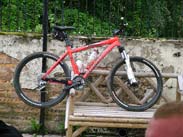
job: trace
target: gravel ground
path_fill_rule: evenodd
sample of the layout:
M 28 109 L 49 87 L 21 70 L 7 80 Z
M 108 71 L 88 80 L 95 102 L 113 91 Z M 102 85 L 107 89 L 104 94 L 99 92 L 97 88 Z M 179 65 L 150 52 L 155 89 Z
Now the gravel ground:
M 66 136 L 56 135 L 43 135 L 45 136 L 39 135 L 35 136 L 31 134 L 23 134 L 22 133 L 23 137 L 64 137 Z

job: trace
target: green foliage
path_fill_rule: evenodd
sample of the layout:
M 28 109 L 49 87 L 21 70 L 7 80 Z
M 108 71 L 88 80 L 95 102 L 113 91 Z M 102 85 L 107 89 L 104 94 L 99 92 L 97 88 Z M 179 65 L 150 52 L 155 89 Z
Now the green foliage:
M 1 5 L 0 11 L 1 9 L 1 25 L 2 31 L 18 31 L 22 32 L 24 31 L 29 32 L 34 31 L 37 25 L 39 26 L 41 23 L 40 19 L 42 12 L 42 1 L 40 0 L 39 1 L 29 0 L 28 1 L 22 0 L 16 1 L 18 0 L 13 0 L 9 1 L 2 1 L 0 7 Z
M 31 118 L 31 124 L 30 122 L 31 126 L 31 130 L 35 135 L 33 136 L 35 136 L 42 133 L 43 131 L 43 129 L 45 134 L 47 133 L 47 131 L 44 127 L 44 129 L 42 127 L 37 120 L 33 118 L 32 120 Z
M 65 131 L 65 127 L 64 122 L 60 122 L 60 125 L 59 123 L 58 128 L 59 132 L 64 133 Z
M 99 0 L 95 1 L 87 0 L 49 0 L 49 6 L 48 4 L 49 12 L 49 25 L 50 31 L 52 26 L 56 24 L 59 25 L 75 26 L 77 28 L 72 34 L 86 35 L 109 36 L 114 28 L 119 28 L 121 23 L 120 18 L 124 16 L 129 25 L 126 29 L 125 34 L 129 36 L 156 37 L 183 37 L 183 0 L 135 0 Z M 13 0 L 9 1 L 3 0 L 5 1 L 0 1 L 0 30 L 3 31 L 39 32 L 40 34 L 42 31 L 42 24 L 43 0 Z
M 36 119 L 31 119 L 31 128 L 34 133 L 39 133 L 40 132 L 41 126 Z
M 77 9 L 65 9 L 64 12 L 64 24 L 67 26 L 73 26 L 77 29 L 73 32 L 73 34 L 82 35 L 87 35 L 104 36 L 111 35 L 111 30 L 115 28 L 113 23 L 111 23 L 103 21 L 102 20 L 87 13 L 81 12 Z

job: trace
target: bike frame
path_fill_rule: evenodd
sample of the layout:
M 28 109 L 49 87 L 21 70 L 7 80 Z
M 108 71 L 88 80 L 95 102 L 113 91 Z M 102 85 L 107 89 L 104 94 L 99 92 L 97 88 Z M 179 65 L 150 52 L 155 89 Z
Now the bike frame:
M 73 53 L 75 53 L 87 50 L 93 48 L 101 47 L 103 46 L 107 46 L 107 47 L 101 54 L 88 69 L 82 76 L 85 80 L 88 76 L 96 66 L 98 64 L 99 64 L 102 59 L 110 52 L 111 52 L 114 47 L 118 47 L 122 45 L 121 44 L 119 38 L 120 37 L 115 36 L 115 37 L 95 43 L 87 45 L 82 46 L 77 48 L 72 49 L 71 46 L 72 45 L 66 45 L 66 50 L 64 54 L 60 56 L 58 60 L 49 68 L 43 76 L 42 79 L 45 79 L 54 69 L 54 68 L 68 56 L 69 56 L 71 63 L 72 68 L 75 75 L 79 75 L 80 73 L 78 69 L 78 67 L 73 57 Z

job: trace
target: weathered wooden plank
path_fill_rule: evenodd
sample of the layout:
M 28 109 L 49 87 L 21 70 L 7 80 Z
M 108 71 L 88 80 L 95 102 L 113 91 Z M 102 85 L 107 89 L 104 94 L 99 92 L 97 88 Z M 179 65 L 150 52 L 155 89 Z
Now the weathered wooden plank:
M 94 85 L 97 86 L 103 81 L 105 80 L 103 79 L 105 79 L 103 75 L 100 75 L 98 79 L 96 81 L 95 79 Z
M 153 115 L 155 110 L 151 109 L 147 111 L 141 112 L 135 112 L 123 110 L 122 108 L 118 107 L 93 107 L 89 106 L 91 107 L 83 106 L 75 106 L 74 115 L 76 116 L 89 117 L 87 116 L 94 117 L 110 117 L 127 118 L 150 118 L 148 119 L 152 118 Z
M 72 136 L 73 137 L 77 137 L 84 131 L 89 127 L 85 126 L 83 127 L 78 128 L 76 131 L 75 130 Z
M 99 110 L 102 111 L 110 111 L 108 112 L 115 111 L 121 112 L 136 113 L 146 113 L 154 111 L 154 109 L 152 109 L 152 108 L 145 111 L 139 112 L 129 111 L 122 109 L 124 108 L 118 107 L 113 107 L 107 106 L 109 107 L 101 106 L 87 106 L 89 107 L 85 106 L 75 106 L 75 110 L 74 111 L 84 110 L 82 111 L 86 110 L 87 111 L 94 111 L 94 112 Z
M 107 103 L 106 99 L 105 98 L 100 92 L 94 85 L 95 84 L 90 83 L 92 84 L 89 84 L 90 87 L 101 100 L 102 102 Z
M 112 121 L 112 123 L 107 122 L 109 123 L 103 122 L 94 122 L 96 121 L 92 122 L 85 122 L 81 121 L 83 122 L 74 121 L 70 121 L 70 124 L 73 126 L 82 126 L 97 127 L 106 127 L 117 128 L 115 127 L 122 128 L 146 128 L 148 124 L 141 124 L 135 123 L 137 124 L 132 123 L 134 124 L 128 123 L 115 123 L 115 125 Z
M 110 107 L 108 106 L 114 107 L 112 106 L 117 107 L 117 104 L 115 103 L 108 103 L 104 104 L 106 103 L 96 102 L 75 102 L 75 106 L 99 106 Z
M 152 118 L 153 114 L 139 115 L 135 114 L 137 115 L 131 113 L 120 115 L 122 114 L 109 113 L 111 114 L 107 113 L 109 114 L 94 113 L 74 113 L 74 115 L 79 116 L 86 117 L 84 116 L 90 117 L 88 116 L 93 117 L 107 117 L 112 118 L 110 117 L 114 117 L 118 118 L 116 117 L 121 118 L 150 118 L 148 119 Z
M 73 131 L 73 127 L 70 123 L 68 127 L 66 130 L 66 137 L 72 137 Z
M 108 75 L 110 72 L 110 70 L 93 70 L 92 72 L 93 74 Z M 178 74 L 174 73 L 161 73 L 162 77 L 167 78 L 177 78 L 178 76 Z M 150 77 L 155 76 L 151 73 L 135 73 L 134 72 L 135 76 L 139 77 L 137 76 L 142 77 Z M 126 76 L 126 72 L 124 71 L 120 71 L 119 70 L 118 75 L 124 75 L 125 74 Z
M 148 123 L 150 119 L 144 119 L 140 118 L 134 119 L 136 118 L 131 119 L 127 118 L 115 118 L 111 117 L 113 118 L 103 117 L 81 117 L 73 115 L 70 115 L 69 119 L 71 120 L 69 121 L 86 121 L 91 122 L 89 121 L 94 122 L 92 121 L 101 122 L 107 122 L 122 123 L 139 123 L 143 124 L 142 123 L 146 124 Z
M 115 103 L 108 103 L 104 104 L 106 103 L 96 102 L 75 102 L 75 106 L 86 106 L 92 109 L 93 109 L 92 106 L 95 108 L 100 107 L 105 107 L 103 108 L 108 107 L 116 107 L 117 109 L 126 110 L 120 107 Z M 155 104 L 152 108 L 150 108 L 147 110 L 145 111 L 149 111 L 153 110 L 154 112 L 154 109 L 157 109 L 159 105 Z
M 79 107 L 81 108 L 76 108 L 74 111 L 74 113 L 93 113 L 91 112 L 96 113 L 104 113 L 104 112 L 109 114 L 114 113 L 124 114 L 122 113 L 127 114 L 125 113 L 129 114 L 127 113 L 134 114 L 132 113 L 136 114 L 134 113 L 142 115 L 145 114 L 143 115 L 151 113 L 155 112 L 153 111 L 138 112 L 126 111 L 119 111 L 115 109 L 109 109 L 111 108 L 108 109 L 98 108 L 94 110 L 90 109 L 86 109 L 85 107 Z

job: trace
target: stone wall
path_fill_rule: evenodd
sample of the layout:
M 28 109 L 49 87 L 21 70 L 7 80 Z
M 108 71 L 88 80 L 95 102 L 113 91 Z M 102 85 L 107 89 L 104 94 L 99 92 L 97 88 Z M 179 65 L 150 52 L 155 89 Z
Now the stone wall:
M 26 105 L 21 101 L 19 99 L 14 90 L 12 83 L 12 79 L 14 71 L 14 69 L 18 62 L 18 60 L 2 52 L 0 54 L 0 120 L 2 120 L 14 126 L 23 131 L 31 131 L 32 129 L 33 123 L 30 121 L 34 120 L 39 121 L 39 114 L 40 110 Z M 61 129 L 57 128 L 63 125 L 64 119 L 64 114 L 65 110 L 64 105 L 60 104 L 50 109 L 46 109 L 46 122 L 47 128 L 52 130 L 50 131 L 54 131 L 57 132 Z
M 35 119 L 39 120 L 39 109 L 28 106 L 23 103 L 17 96 L 12 85 L 12 79 L 15 67 L 19 61 L 29 54 L 38 51 L 42 50 L 42 38 L 27 37 L 10 35 L 0 35 L 0 105 L 0 115 L 1 119 L 17 127 L 22 130 L 30 130 L 31 126 L 31 120 Z M 169 40 L 131 39 L 126 39 L 124 42 L 124 46 L 130 55 L 141 56 L 150 59 L 162 72 L 171 73 L 177 73 L 181 74 L 183 71 L 183 40 Z M 65 107 L 62 103 L 50 109 L 46 109 L 46 124 L 49 129 L 56 131 L 60 130 L 58 127 L 62 128 L 64 119 Z M 49 39 L 48 44 L 48 51 L 59 55 L 64 52 L 64 43 L 55 40 Z M 110 68 L 119 56 L 118 51 L 114 49 L 110 54 L 99 66 L 105 68 Z M 164 88 L 164 90 L 168 90 L 174 95 L 176 87 L 174 81 L 170 80 Z M 86 39 L 74 37 L 73 42 L 76 47 L 82 44 L 86 44 Z M 83 56 L 76 54 L 76 58 L 84 59 L 91 51 L 85 52 Z

